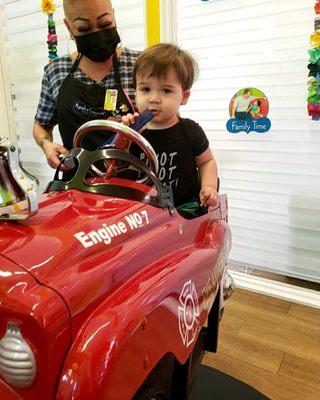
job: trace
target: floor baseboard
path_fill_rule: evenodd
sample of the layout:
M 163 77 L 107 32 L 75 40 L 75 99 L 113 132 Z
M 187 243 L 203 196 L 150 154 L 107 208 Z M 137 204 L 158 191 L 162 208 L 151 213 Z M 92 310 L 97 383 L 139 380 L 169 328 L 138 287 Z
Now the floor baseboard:
M 259 277 L 255 276 L 251 276 L 245 273 L 229 270 L 228 271 L 234 280 L 236 287 L 270 296 L 296 303 L 302 304 L 311 307 L 320 308 L 320 292 L 313 290 L 292 285 L 285 283 Z

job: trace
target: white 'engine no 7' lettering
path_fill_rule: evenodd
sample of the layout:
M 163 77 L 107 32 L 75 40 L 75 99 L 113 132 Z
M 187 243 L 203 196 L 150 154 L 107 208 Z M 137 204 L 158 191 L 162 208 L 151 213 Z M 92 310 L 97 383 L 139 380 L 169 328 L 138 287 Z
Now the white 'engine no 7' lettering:
M 99 229 L 91 231 L 87 233 L 83 231 L 74 234 L 75 238 L 80 241 L 84 248 L 88 248 L 103 242 L 104 244 L 109 245 L 112 241 L 112 239 L 116 237 L 124 234 L 131 230 L 137 229 L 149 224 L 149 220 L 148 215 L 146 210 L 142 210 L 141 212 L 135 212 L 126 216 L 125 216 L 124 220 L 118 222 L 110 225 L 103 223 Z

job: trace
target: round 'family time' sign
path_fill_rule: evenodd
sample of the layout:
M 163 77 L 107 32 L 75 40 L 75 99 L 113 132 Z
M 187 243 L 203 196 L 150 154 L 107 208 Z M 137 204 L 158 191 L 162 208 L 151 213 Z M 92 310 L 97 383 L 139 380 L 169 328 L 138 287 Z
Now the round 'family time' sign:
M 270 130 L 271 122 L 267 116 L 269 112 L 269 104 L 267 99 L 263 92 L 255 88 L 245 88 L 238 91 L 231 99 L 229 107 L 229 114 L 231 118 L 228 121 L 226 126 L 228 131 L 235 134 L 243 132 L 249 134 L 250 132 L 265 133 Z

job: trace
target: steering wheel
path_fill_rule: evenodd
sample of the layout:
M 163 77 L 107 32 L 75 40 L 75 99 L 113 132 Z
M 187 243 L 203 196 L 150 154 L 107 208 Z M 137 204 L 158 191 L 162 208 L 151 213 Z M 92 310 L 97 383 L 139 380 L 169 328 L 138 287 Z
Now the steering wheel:
M 111 143 L 106 146 L 122 150 L 128 153 L 131 143 L 134 142 L 145 154 L 149 163 L 149 169 L 157 175 L 159 167 L 158 160 L 155 151 L 147 140 L 140 134 L 131 128 L 121 123 L 110 120 L 92 120 L 79 127 L 75 134 L 73 141 L 73 148 L 78 148 L 82 139 L 92 131 L 111 131 L 116 133 L 116 135 Z M 116 160 L 112 160 L 111 162 L 106 163 L 106 171 L 104 172 L 100 171 L 96 166 L 92 165 L 92 169 L 96 175 L 108 178 L 115 172 Z M 143 183 L 149 178 L 147 177 L 138 181 Z

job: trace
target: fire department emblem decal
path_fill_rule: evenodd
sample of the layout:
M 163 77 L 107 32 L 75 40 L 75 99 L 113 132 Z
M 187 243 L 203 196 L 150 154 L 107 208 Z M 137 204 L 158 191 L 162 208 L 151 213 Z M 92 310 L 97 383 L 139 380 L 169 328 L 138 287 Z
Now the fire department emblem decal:
M 195 285 L 193 281 L 190 280 L 184 284 L 179 300 L 180 304 L 178 308 L 179 320 L 179 329 L 183 344 L 188 348 L 195 339 L 198 331 L 199 323 L 198 319 L 199 315 L 199 307 L 198 296 L 196 290 Z

